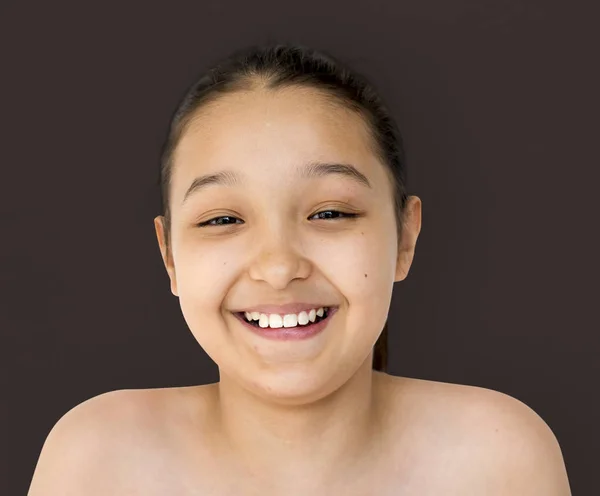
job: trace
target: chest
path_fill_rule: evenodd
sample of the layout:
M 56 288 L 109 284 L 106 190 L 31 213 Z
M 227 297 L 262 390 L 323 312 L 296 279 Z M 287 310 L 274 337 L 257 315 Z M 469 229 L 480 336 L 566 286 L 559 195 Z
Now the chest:
M 486 494 L 483 486 L 488 475 L 479 473 L 477 468 L 481 450 L 475 452 L 470 449 L 472 434 L 462 426 L 465 422 L 453 422 L 451 403 L 447 401 L 439 408 L 418 408 L 421 393 L 410 398 L 404 407 L 389 414 L 393 419 L 412 418 L 416 421 L 403 424 L 403 429 L 389 428 L 389 434 L 377 450 L 347 468 L 333 467 L 316 477 L 308 470 L 294 470 L 286 469 L 284 460 L 275 460 L 269 469 L 250 468 L 234 461 L 221 446 L 219 440 L 211 436 L 211 423 L 205 418 L 193 425 L 181 420 L 181 415 L 146 424 L 154 427 L 148 429 L 138 428 L 136 436 L 124 436 L 132 442 L 121 445 L 113 460 L 108 476 L 118 464 L 112 495 L 169 496 L 229 495 L 242 496 L 296 496 L 329 496 L 333 495 L 358 496 L 374 495 L 381 496 L 465 496 Z M 156 425 L 179 426 L 161 431 Z M 167 404 L 176 404 L 172 399 Z M 440 417 L 437 411 L 445 413 Z
M 127 496 L 216 496 L 329 496 L 333 495 L 356 496 L 376 495 L 381 496 L 460 496 L 475 495 L 476 483 L 471 475 L 473 471 L 464 468 L 473 466 L 473 461 L 466 460 L 464 452 L 452 454 L 449 450 L 436 451 L 420 450 L 413 455 L 398 459 L 382 459 L 369 466 L 355 466 L 352 471 L 340 472 L 326 482 L 314 480 L 309 472 L 284 479 L 276 471 L 252 471 L 241 469 L 229 460 L 222 458 L 188 458 L 182 453 L 160 451 L 151 453 L 147 452 L 143 455 L 124 457 L 119 470 L 120 476 L 113 478 L 115 486 L 111 494 Z

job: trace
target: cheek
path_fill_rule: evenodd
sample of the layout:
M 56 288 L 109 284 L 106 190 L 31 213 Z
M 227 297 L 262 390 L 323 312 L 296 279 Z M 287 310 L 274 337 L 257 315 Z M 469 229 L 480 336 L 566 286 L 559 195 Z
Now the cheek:
M 396 259 L 395 240 L 383 231 L 359 233 L 353 242 L 344 244 L 338 251 L 336 257 L 332 256 L 331 279 L 348 302 L 349 308 L 349 328 L 354 328 L 352 322 L 361 322 L 360 329 L 356 328 L 355 331 L 360 334 L 366 330 L 364 326 L 376 333 L 382 329 L 388 316 L 394 284 Z M 363 337 L 367 340 L 372 339 L 371 333 L 367 332 Z
M 208 352 L 211 347 L 211 342 L 215 340 L 219 333 L 209 331 L 224 325 L 222 316 L 219 310 L 222 306 L 227 290 L 227 283 L 228 279 L 224 273 L 224 257 L 211 256 L 206 249 L 201 252 L 190 250 L 176 260 L 177 284 L 180 308 L 189 329 L 202 347 Z
M 382 296 L 382 292 L 392 291 L 395 265 L 395 254 L 391 252 L 387 236 L 383 233 L 368 232 L 359 229 L 356 234 L 342 242 L 325 240 L 315 249 L 314 260 L 319 260 L 319 266 L 327 276 L 351 302 L 356 303 L 360 298 L 369 299 Z
M 226 319 L 234 316 L 223 315 L 220 309 L 223 304 L 222 290 L 218 288 L 219 278 L 215 279 L 213 274 L 210 278 L 194 276 L 189 272 L 183 290 L 179 292 L 179 301 L 182 314 L 187 325 L 188 331 L 191 332 L 196 341 L 209 357 L 217 364 L 223 362 L 223 354 L 228 355 L 237 343 L 231 340 Z
M 183 260 L 177 261 L 177 283 L 180 300 L 188 302 L 188 304 L 195 305 L 199 311 L 202 309 L 206 310 L 215 308 L 213 304 L 216 300 L 219 292 L 218 285 L 222 278 L 222 272 L 221 268 L 223 261 L 208 257 L 204 255 L 199 255 L 194 257 L 187 257 Z

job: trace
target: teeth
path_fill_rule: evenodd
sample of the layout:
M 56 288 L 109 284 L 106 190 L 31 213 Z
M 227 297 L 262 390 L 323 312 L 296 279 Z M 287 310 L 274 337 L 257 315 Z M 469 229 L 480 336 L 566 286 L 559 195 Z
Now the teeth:
M 303 311 L 298 314 L 287 314 L 282 317 L 280 314 L 269 314 L 269 315 L 257 312 L 245 312 L 245 316 L 248 321 L 258 321 L 258 325 L 263 328 L 270 327 L 270 328 L 295 327 L 298 325 L 306 325 L 309 321 L 314 323 L 317 317 L 323 317 L 325 313 L 328 309 L 325 307 L 321 307 L 317 309 L 311 309 L 309 312 Z

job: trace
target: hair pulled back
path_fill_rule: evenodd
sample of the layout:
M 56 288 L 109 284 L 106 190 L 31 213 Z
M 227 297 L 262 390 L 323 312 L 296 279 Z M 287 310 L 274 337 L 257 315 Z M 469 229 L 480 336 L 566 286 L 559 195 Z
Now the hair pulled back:
M 162 147 L 159 174 L 159 181 L 167 256 L 169 252 L 171 219 L 169 199 L 174 153 L 180 140 L 199 109 L 227 94 L 261 88 L 273 90 L 286 87 L 301 87 L 319 90 L 333 102 L 341 105 L 359 114 L 366 121 L 372 140 L 373 151 L 384 166 L 392 183 L 398 241 L 402 239 L 404 211 L 407 199 L 405 158 L 402 138 L 395 121 L 374 87 L 366 78 L 326 52 L 299 44 L 285 43 L 265 43 L 236 51 L 205 72 L 187 91 L 172 116 L 167 138 Z M 373 370 L 387 371 L 388 347 L 388 325 L 387 320 L 374 347 Z

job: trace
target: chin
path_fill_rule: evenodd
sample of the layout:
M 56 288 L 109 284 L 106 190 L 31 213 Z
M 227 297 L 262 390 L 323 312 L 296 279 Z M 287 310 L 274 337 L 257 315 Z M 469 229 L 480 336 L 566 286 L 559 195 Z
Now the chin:
M 258 371 L 249 382 L 248 377 L 238 377 L 244 387 L 265 400 L 286 405 L 299 405 L 312 403 L 325 397 L 337 390 L 346 380 L 333 373 L 336 368 L 329 364 L 324 368 L 319 368 L 313 364 L 309 366 L 289 366 L 275 367 L 271 370 Z

